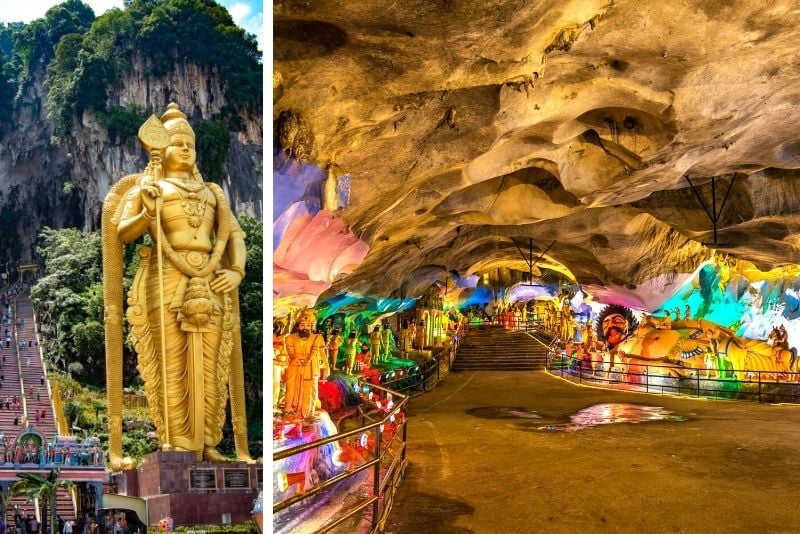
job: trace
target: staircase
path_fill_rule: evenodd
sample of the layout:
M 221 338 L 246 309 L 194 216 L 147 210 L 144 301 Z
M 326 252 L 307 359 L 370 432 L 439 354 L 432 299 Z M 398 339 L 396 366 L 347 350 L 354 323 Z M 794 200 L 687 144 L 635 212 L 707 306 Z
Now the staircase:
M 488 325 L 481 327 L 471 328 L 468 332 L 458 349 L 453 369 L 455 371 L 526 371 L 544 369 L 546 359 L 546 347 L 523 332 L 508 331 L 502 327 L 493 325 Z
M 23 409 L 29 421 L 44 437 L 46 441 L 52 440 L 57 434 L 49 387 L 46 378 L 43 386 L 40 381 L 44 373 L 44 365 L 35 330 L 34 315 L 29 290 L 17 294 L 15 312 L 16 335 L 12 335 L 11 348 L 0 350 L 0 357 L 5 356 L 6 360 L 2 367 L 6 380 L 0 390 L 0 397 L 4 400 L 6 395 L 23 395 Z M 57 494 L 57 514 L 64 518 L 75 518 L 75 509 L 72 498 L 68 490 L 60 488 Z M 14 415 L 19 414 L 14 409 L 10 410 L 0 409 L 0 430 L 8 436 L 17 436 L 24 428 L 21 422 L 19 426 L 13 426 Z M 13 522 L 13 506 L 18 503 L 24 514 L 34 514 L 33 505 L 25 502 L 21 497 L 10 500 L 7 517 Z M 45 410 L 45 418 L 36 423 L 36 413 Z M 31 471 L 40 471 L 32 466 Z

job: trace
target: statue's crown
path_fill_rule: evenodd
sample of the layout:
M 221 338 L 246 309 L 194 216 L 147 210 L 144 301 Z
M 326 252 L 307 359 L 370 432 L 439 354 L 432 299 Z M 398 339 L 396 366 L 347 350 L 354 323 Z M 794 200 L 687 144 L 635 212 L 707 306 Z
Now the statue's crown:
M 302 322 L 300 321 L 306 320 L 310 322 L 315 325 L 316 323 L 316 318 L 317 314 L 316 310 L 310 309 L 305 309 L 299 313 L 297 319 L 297 323 Z
M 195 137 L 195 134 L 189 123 L 185 114 L 181 111 L 176 103 L 172 102 L 167 107 L 167 111 L 162 115 L 161 120 L 164 126 L 171 136 L 175 134 L 186 134 Z

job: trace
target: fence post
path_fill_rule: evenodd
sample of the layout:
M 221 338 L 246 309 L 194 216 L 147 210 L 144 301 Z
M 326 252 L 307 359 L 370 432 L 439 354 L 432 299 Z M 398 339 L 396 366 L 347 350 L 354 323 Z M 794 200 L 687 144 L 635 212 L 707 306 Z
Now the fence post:
M 373 494 L 376 499 L 373 504 L 372 523 L 373 532 L 377 528 L 380 516 L 380 475 L 381 444 L 381 436 L 380 426 L 376 426 L 375 429 L 376 436 L 375 443 L 375 457 L 378 461 L 375 465 L 373 487 Z
M 645 369 L 645 375 L 646 389 L 646 393 L 649 393 L 649 366 L 646 366 Z
M 761 371 L 758 371 L 758 401 L 762 403 L 762 388 Z
M 440 375 L 441 357 L 439 356 L 437 356 L 436 361 L 436 365 L 437 383 L 440 379 Z
M 697 397 L 701 396 L 700 395 L 700 377 L 699 368 L 696 373 L 697 391 Z
M 406 416 L 405 421 L 403 424 L 403 431 L 402 436 L 403 446 L 401 456 L 402 461 L 405 461 L 406 457 L 407 443 L 407 435 L 408 417 L 408 413 L 406 410 Z

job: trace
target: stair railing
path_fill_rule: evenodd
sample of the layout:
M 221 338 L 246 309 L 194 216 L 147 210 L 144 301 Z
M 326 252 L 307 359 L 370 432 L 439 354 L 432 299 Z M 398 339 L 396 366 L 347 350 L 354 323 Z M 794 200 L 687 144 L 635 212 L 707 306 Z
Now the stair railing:
M 450 344 L 441 351 L 434 355 L 431 360 L 403 371 L 401 376 L 397 371 L 388 374 L 391 376 L 382 375 L 381 384 L 385 387 L 391 387 L 393 391 L 404 392 L 420 387 L 423 394 L 427 390 L 429 383 L 434 380 L 434 384 L 448 375 L 453 365 L 464 334 L 465 328 L 459 323 L 451 339 Z
M 51 384 L 50 378 L 48 375 L 48 369 L 45 363 L 44 355 L 41 341 L 39 337 L 39 329 L 37 316 L 31 302 L 32 315 L 33 319 L 34 333 L 43 375 L 45 376 L 45 385 L 50 402 L 53 418 L 56 423 L 57 432 L 62 435 L 68 435 L 68 425 L 64 424 L 65 433 L 62 433 L 59 427 L 61 423 L 58 412 L 55 405 L 55 391 Z M 61 418 L 65 419 L 63 415 L 63 411 L 59 398 L 59 409 L 61 412 Z
M 14 350 L 16 354 L 17 365 L 19 376 L 19 380 L 21 391 L 22 417 L 21 426 L 26 427 L 26 422 L 29 423 L 27 408 L 27 400 L 25 394 L 25 386 L 22 374 L 21 355 L 19 347 L 19 336 L 17 316 L 17 301 L 18 295 L 14 295 L 13 306 L 13 329 L 12 327 L 13 336 Z
M 359 410 L 364 423 L 360 427 L 343 433 L 339 433 L 282 451 L 273 453 L 273 466 L 280 461 L 314 449 L 318 450 L 324 445 L 356 438 L 363 448 L 371 450 L 372 458 L 357 466 L 350 464 L 346 470 L 316 485 L 310 489 L 273 504 L 273 514 L 305 500 L 341 482 L 369 469 L 373 469 L 372 495 L 344 514 L 331 520 L 313 532 L 320 533 L 331 531 L 348 519 L 371 508 L 371 534 L 383 531 L 393 501 L 394 495 L 406 466 L 407 428 L 405 410 L 409 397 L 400 393 L 381 386 L 365 383 L 358 380 L 357 385 L 362 402 L 377 408 L 378 418 L 365 417 L 366 411 Z M 390 425 L 394 430 L 391 440 L 383 442 L 384 429 Z M 391 458 L 391 464 L 385 469 L 382 464 L 385 458 Z M 390 450 L 399 438 L 400 442 L 397 449 Z M 371 433 L 372 443 L 368 437 Z

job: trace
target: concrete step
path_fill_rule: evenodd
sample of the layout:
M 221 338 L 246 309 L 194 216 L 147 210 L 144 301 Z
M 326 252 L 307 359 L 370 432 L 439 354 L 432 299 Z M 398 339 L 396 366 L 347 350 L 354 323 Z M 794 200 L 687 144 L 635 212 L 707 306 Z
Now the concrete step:
M 454 366 L 452 370 L 455 372 L 472 371 L 535 371 L 543 369 L 543 367 L 535 366 L 512 366 L 502 367 L 498 366 L 484 367 L 474 367 L 458 366 Z
M 503 330 L 501 326 L 482 330 L 471 330 L 467 335 L 459 347 L 453 369 L 455 371 L 533 371 L 545 368 L 547 349 L 526 333 Z
M 482 364 L 493 365 L 495 364 L 500 365 L 544 365 L 547 360 L 531 359 L 462 359 L 457 359 L 454 363 L 454 365 L 478 365 Z
M 487 350 L 503 350 L 507 351 L 522 350 L 547 350 L 542 347 L 538 347 L 530 344 L 522 343 L 510 344 L 488 343 L 483 344 L 464 344 L 460 345 L 458 350 L 474 349 Z
M 542 353 L 530 351 L 511 351 L 507 352 L 501 351 L 473 350 L 466 350 L 464 351 L 460 351 L 456 354 L 460 357 L 468 355 L 477 356 L 496 356 L 500 357 L 505 356 L 522 356 L 541 357 L 545 357 L 547 353 Z
M 517 358 L 521 357 L 528 358 L 546 358 L 546 354 L 530 352 L 518 351 L 512 353 L 492 352 L 466 351 L 457 353 L 457 358 L 470 357 L 504 358 Z

